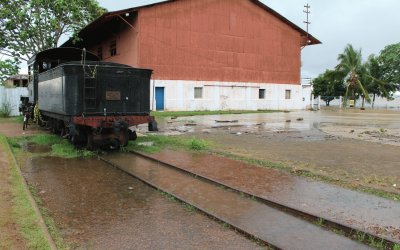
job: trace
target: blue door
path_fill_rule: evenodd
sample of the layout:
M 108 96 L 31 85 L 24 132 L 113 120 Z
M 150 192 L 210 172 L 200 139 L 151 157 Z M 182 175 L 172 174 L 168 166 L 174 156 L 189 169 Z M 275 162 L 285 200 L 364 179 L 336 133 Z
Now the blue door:
M 159 111 L 163 111 L 164 109 L 164 87 L 156 87 L 155 90 L 156 106 L 156 110 Z

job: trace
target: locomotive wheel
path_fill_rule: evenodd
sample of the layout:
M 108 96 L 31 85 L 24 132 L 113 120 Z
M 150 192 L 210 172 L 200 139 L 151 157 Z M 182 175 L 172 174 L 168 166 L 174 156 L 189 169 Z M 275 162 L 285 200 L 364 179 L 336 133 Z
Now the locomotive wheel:
M 137 135 L 136 131 L 131 131 L 133 130 L 128 129 L 128 139 L 133 141 L 137 139 Z
M 110 141 L 110 149 L 113 150 L 118 150 L 120 147 L 121 146 L 119 140 L 113 139 Z
M 94 140 L 93 136 L 93 132 L 92 134 L 90 130 L 87 134 L 87 142 L 86 146 L 87 150 L 94 150 L 95 148 Z
M 158 125 L 156 121 L 154 120 L 148 123 L 148 130 L 151 131 L 158 131 Z
M 66 135 L 66 128 L 64 127 L 61 128 L 60 136 L 63 137 Z
M 128 145 L 129 139 L 129 131 L 131 130 L 127 129 L 123 129 L 125 130 L 120 131 L 119 140 L 121 146 L 124 147 Z
M 70 141 L 73 145 L 78 146 L 85 146 L 87 143 L 88 138 L 87 137 L 88 134 L 87 133 L 84 129 L 80 128 L 77 128 L 78 132 L 70 136 Z

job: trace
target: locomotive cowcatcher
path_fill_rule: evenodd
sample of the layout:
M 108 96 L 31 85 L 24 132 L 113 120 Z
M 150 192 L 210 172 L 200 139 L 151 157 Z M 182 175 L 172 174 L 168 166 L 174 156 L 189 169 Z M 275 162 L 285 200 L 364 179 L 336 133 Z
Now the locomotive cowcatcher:
M 88 149 L 93 149 L 95 145 L 99 145 L 114 148 L 127 145 L 129 139 L 136 139 L 136 131 L 129 129 L 134 126 L 147 123 L 150 131 L 157 130 L 157 124 L 154 117 L 150 116 L 150 81 L 152 70 L 135 68 L 125 65 L 115 63 L 99 61 L 97 56 L 87 51 L 75 48 L 56 48 L 43 51 L 32 57 L 28 62 L 29 78 L 29 100 L 23 97 L 22 111 L 30 110 L 30 116 L 35 118 L 40 124 L 67 138 L 75 145 L 86 145 Z

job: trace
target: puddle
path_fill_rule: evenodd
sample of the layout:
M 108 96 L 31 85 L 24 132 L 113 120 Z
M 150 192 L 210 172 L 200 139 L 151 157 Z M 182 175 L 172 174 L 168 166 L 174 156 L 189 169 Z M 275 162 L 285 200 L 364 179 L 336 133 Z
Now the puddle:
M 47 153 L 51 151 L 51 146 L 47 145 L 40 145 L 33 143 L 22 143 L 21 147 L 22 147 L 23 150 L 32 153 Z

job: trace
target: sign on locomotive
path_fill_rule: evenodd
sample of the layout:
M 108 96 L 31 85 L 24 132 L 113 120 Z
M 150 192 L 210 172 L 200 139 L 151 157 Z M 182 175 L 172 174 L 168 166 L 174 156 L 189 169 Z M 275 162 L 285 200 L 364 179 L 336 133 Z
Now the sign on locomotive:
M 96 55 L 77 48 L 56 48 L 43 51 L 37 54 L 29 60 L 29 99 L 23 99 L 22 109 L 37 120 L 40 125 L 45 126 L 64 137 L 68 138 L 73 144 L 85 146 L 91 150 L 96 144 L 113 148 L 127 145 L 129 139 L 136 139 L 136 132 L 129 129 L 130 127 L 147 123 L 150 131 L 157 130 L 157 123 L 150 114 L 150 81 L 152 70 L 135 68 L 125 65 L 108 62 L 101 62 Z

